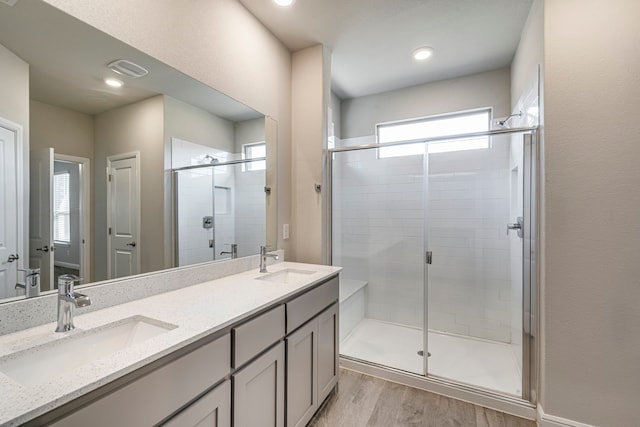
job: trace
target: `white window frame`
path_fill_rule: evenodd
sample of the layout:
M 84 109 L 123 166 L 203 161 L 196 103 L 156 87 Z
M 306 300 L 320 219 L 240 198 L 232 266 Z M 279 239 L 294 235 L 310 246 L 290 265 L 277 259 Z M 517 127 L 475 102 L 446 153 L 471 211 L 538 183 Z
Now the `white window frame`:
M 65 172 L 54 173 L 54 204 L 53 202 L 54 209 L 53 213 L 54 233 L 54 242 L 58 244 L 70 245 L 71 241 L 71 224 L 70 217 L 71 213 L 70 196 L 71 195 L 70 188 L 70 173 L 67 171 L 63 171 Z M 67 176 L 67 188 L 68 208 L 66 212 L 58 210 L 55 196 L 57 193 L 57 184 L 56 180 L 65 175 Z M 57 230 L 55 226 L 58 222 L 58 217 L 66 215 L 68 225 L 67 230 L 68 234 L 66 240 L 57 238 L 61 236 L 57 235 Z
M 492 117 L 492 108 L 483 108 L 423 117 L 406 120 L 381 123 L 376 125 L 376 141 L 382 147 L 377 150 L 377 157 L 380 159 L 424 154 L 424 149 L 419 140 L 468 133 L 489 131 Z M 389 139 L 381 136 L 381 129 L 417 124 L 416 125 L 453 119 L 463 117 L 475 116 L 487 114 L 486 127 L 452 132 L 440 131 L 441 132 L 433 131 L 430 135 L 427 130 L 422 133 L 413 135 L 408 138 L 403 138 Z M 429 144 L 429 154 L 469 150 L 474 149 L 483 149 L 490 148 L 490 141 L 489 136 L 464 139 L 449 140 Z M 399 142 L 404 140 L 409 141 L 415 140 L 417 144 L 400 145 L 384 147 L 385 143 L 392 142 Z
M 259 142 L 243 144 L 242 146 L 243 148 L 243 158 L 248 160 L 257 157 L 250 157 L 250 149 L 260 146 L 264 146 L 265 151 L 265 155 L 260 157 L 266 157 L 266 141 L 261 141 Z M 266 160 L 261 161 L 243 163 L 242 167 L 242 171 L 255 171 L 266 170 Z

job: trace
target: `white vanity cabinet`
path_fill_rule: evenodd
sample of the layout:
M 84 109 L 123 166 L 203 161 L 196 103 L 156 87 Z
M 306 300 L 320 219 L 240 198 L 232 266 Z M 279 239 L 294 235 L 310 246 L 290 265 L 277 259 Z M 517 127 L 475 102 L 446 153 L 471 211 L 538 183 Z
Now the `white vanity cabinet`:
M 163 366 L 84 406 L 52 424 L 56 427 L 81 427 L 150 426 L 158 424 L 229 375 L 230 367 L 231 342 L 229 333 Z M 224 393 L 224 386 L 216 395 Z M 228 423 L 218 425 L 229 427 Z
M 338 279 L 337 277 L 287 303 L 287 330 L 291 324 L 292 331 L 286 338 L 287 366 L 287 427 L 301 427 L 307 424 L 336 384 L 338 377 L 338 290 Z
M 285 359 L 283 338 L 285 334 L 285 305 L 280 305 L 232 329 L 232 334 L 234 346 L 233 365 L 237 370 L 232 376 L 233 386 L 233 411 L 234 427 L 284 427 L 285 397 Z
M 35 421 L 34 425 L 46 424 L 53 420 L 53 426 L 60 427 L 162 426 L 167 427 L 281 427 L 306 426 L 338 381 L 338 300 L 339 278 L 335 275 L 318 285 L 266 306 L 217 332 L 219 338 L 203 339 L 200 344 L 193 344 L 117 380 L 92 394 L 83 396 Z
M 223 383 L 217 386 L 161 426 L 164 427 L 231 427 L 231 382 L 226 379 Z
M 284 390 L 285 364 L 284 343 L 280 342 L 264 354 L 233 375 L 233 403 L 234 427 L 284 427 L 285 394 Z

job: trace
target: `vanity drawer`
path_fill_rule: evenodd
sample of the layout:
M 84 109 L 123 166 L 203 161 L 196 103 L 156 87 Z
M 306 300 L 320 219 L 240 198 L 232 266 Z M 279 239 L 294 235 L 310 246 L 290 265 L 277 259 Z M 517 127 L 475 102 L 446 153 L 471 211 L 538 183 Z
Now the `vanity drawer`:
M 306 322 L 334 302 L 339 299 L 339 277 L 337 276 L 311 290 L 292 300 L 286 304 L 287 323 L 286 328 L 286 334 L 290 333 Z
M 233 368 L 238 368 L 256 356 L 262 351 L 284 337 L 285 329 L 285 308 L 283 304 L 265 313 L 258 316 L 239 326 L 232 329 L 232 333 L 234 345 L 233 358 Z
M 230 338 L 227 334 L 222 337 L 195 350 L 87 405 L 52 424 L 56 427 L 75 427 L 148 426 L 155 425 L 194 399 L 230 373 Z

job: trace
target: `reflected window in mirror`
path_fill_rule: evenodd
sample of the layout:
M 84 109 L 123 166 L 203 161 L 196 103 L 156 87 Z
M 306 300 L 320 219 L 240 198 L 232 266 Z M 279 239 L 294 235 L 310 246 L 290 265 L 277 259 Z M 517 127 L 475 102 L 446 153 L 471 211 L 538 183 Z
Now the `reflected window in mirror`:
M 266 144 L 263 140 L 262 142 L 243 144 L 243 150 L 244 158 L 247 160 L 263 158 L 266 158 Z M 246 166 L 242 170 L 249 171 L 266 170 L 266 160 L 261 160 L 248 163 L 242 166 Z
M 70 234 L 70 219 L 71 213 L 70 190 L 70 176 L 69 172 L 64 172 L 60 173 L 55 173 L 53 182 L 54 190 L 54 225 L 53 229 L 54 237 L 54 242 L 59 243 L 64 243 L 69 244 L 71 239 Z

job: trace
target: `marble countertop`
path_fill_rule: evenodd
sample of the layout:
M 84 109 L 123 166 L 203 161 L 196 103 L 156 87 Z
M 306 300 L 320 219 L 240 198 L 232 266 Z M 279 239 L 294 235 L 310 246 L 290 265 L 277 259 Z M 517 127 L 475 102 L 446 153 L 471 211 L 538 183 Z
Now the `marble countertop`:
M 277 283 L 256 279 L 262 275 L 256 269 L 85 314 L 77 308 L 74 322 L 77 329 L 66 333 L 54 333 L 56 323 L 51 323 L 6 335 L 0 337 L 0 362 L 17 352 L 23 352 L 43 344 L 49 347 L 74 335 L 85 334 L 87 330 L 102 327 L 130 317 L 142 316 L 178 327 L 138 344 L 99 358 L 90 363 L 74 366 L 72 373 L 66 372 L 52 376 L 35 385 L 25 387 L 0 371 L 0 426 L 19 425 L 26 422 L 177 350 L 233 324 L 269 306 L 279 302 L 339 272 L 340 267 L 284 262 L 269 266 L 270 273 L 290 268 L 316 271 L 307 277 L 293 280 L 289 283 Z M 73 365 L 74 361 L 70 356 L 68 363 Z

